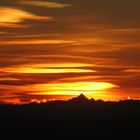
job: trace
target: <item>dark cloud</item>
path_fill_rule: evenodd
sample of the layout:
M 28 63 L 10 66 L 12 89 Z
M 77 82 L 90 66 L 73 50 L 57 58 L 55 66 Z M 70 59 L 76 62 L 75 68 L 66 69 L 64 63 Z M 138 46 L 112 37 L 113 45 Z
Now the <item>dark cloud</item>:
M 140 57 L 140 47 L 128 47 L 120 49 L 119 49 L 115 51 L 109 52 L 103 52 L 97 53 L 97 56 L 101 58 L 115 59 L 118 64 L 125 66 L 130 66 L 131 68 L 131 66 L 135 67 L 139 67 Z

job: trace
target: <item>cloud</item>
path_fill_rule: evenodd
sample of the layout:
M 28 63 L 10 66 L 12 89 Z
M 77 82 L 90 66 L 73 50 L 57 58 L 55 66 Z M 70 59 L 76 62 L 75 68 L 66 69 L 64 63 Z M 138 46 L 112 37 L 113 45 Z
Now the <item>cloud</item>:
M 23 25 L 17 24 L 23 22 L 25 20 L 50 20 L 51 18 L 52 17 L 42 16 L 36 15 L 21 9 L 14 8 L 8 7 L 0 7 L 0 26 L 5 27 L 3 26 L 12 27 L 21 27 L 25 25 Z
M 31 99 L 30 102 L 37 103 L 45 103 L 49 100 L 45 99 L 40 99 L 42 100 L 36 99 Z
M 80 92 L 84 92 L 88 94 L 88 95 L 92 95 L 95 94 L 93 95 L 97 94 L 94 92 L 104 92 L 109 89 L 113 88 L 117 88 L 118 86 L 111 83 L 103 82 L 74 82 L 70 83 L 57 83 L 43 84 L 33 85 L 31 86 L 33 90 L 34 91 L 39 91 L 35 93 L 33 92 L 32 94 L 39 95 L 79 95 Z
M 3 98 L 5 99 L 0 99 L 0 103 L 9 104 L 26 104 L 23 102 L 18 98 Z
M 52 2 L 46 1 L 48 2 L 40 1 L 23 1 L 23 0 L 18 3 L 25 5 L 37 6 L 51 8 L 62 8 L 71 6 L 72 5 L 58 2 Z
M 55 73 L 83 73 L 92 72 L 96 72 L 92 70 L 82 69 L 77 69 L 79 68 L 75 69 L 77 68 L 69 69 L 60 68 L 58 69 L 39 69 L 35 68 L 37 69 L 33 68 L 18 68 L 14 69 L 10 69 L 5 72 L 16 73 L 27 73 L 28 74 L 33 73 L 31 74 L 36 73 L 34 74 L 41 73 L 46 73 L 50 74 Z
M 78 63 L 80 64 L 77 63 L 73 64 L 66 63 L 66 67 L 65 64 L 56 64 L 56 67 L 54 62 L 54 64 L 42 65 L 44 64 L 40 65 L 39 64 L 37 65 L 38 64 L 34 65 L 23 65 L 21 66 L 1 69 L 0 71 L 2 71 L 10 73 L 29 73 L 27 74 L 33 73 L 31 74 L 36 73 L 34 74 L 43 73 L 41 74 L 45 73 L 49 74 L 58 73 L 58 74 L 63 73 L 85 73 L 90 72 L 88 73 L 96 72 L 95 70 L 91 70 L 90 67 L 87 66 L 91 66 L 89 64 L 85 64 L 85 65 L 81 63 L 82 64 Z
M 17 81 L 19 80 L 15 78 L 5 77 L 0 77 L 0 81 Z
M 3 34 L 7 34 L 5 32 L 1 32 L 0 30 L 0 35 Z
M 74 43 L 74 41 L 68 40 L 54 40 L 56 39 L 52 40 L 46 40 L 48 39 L 44 40 L 37 40 L 33 39 L 31 40 L 21 40 L 13 41 L 15 40 L 11 41 L 0 41 L 0 44 L 3 45 L 28 45 L 26 44 L 30 45 L 43 44 L 70 44 Z
M 22 24 L 9 23 L 3 23 L 5 22 L 1 23 L 0 22 L 0 27 L 5 28 L 25 28 L 29 26 L 27 25 L 22 25 L 24 24 L 20 25 Z
M 116 64 L 121 67 L 134 67 L 132 68 L 137 67 L 139 66 L 140 56 L 140 47 L 137 47 L 131 46 L 129 47 L 121 47 L 117 50 L 112 51 L 108 52 L 97 52 L 95 55 L 100 58 L 107 58 L 111 60 L 113 60 L 114 58 L 115 62 L 114 64 L 115 66 L 116 67 L 117 67 Z
M 139 73 L 140 75 L 140 68 L 138 69 L 127 69 L 123 71 L 125 72 L 132 73 L 136 73 L 134 74 Z
M 139 9 L 140 1 L 136 0 L 119 0 L 115 1 L 109 0 L 104 1 L 102 0 L 60 0 L 55 0 L 55 2 L 42 0 L 0 0 L 0 36 L 1 34 L 0 43 L 0 88 L 1 94 L 9 94 L 13 95 L 18 92 L 21 95 L 27 98 L 28 93 L 32 93 L 30 85 L 37 84 L 63 83 L 67 82 L 71 83 L 76 82 L 105 82 L 120 86 L 113 92 L 114 96 L 119 95 L 129 97 L 127 96 L 133 97 L 138 93 L 140 85 L 139 71 L 140 53 L 140 43 L 139 39 L 140 33 L 140 7 Z M 28 92 L 26 89 L 26 97 L 23 95 L 26 85 L 29 85 Z M 30 98 L 31 99 L 38 99 L 38 97 Z

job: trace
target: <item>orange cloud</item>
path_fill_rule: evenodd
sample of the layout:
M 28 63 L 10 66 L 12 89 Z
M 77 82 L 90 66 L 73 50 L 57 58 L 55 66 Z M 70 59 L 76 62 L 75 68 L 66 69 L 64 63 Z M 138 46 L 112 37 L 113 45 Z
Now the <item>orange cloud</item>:
M 47 74 L 52 73 L 81 73 L 96 72 L 95 70 L 90 70 L 89 67 L 93 66 L 89 64 L 79 63 L 63 63 L 65 64 L 61 63 L 55 63 L 57 64 L 53 63 L 55 64 L 40 64 L 22 65 L 17 67 L 9 68 L 5 68 L 0 70 L 3 71 L 13 73 L 49 73 Z
M 12 99 L 7 98 L 0 100 L 0 101 L 6 104 L 24 104 L 24 102 L 21 102 L 20 99 L 16 98 L 10 98 Z
M 77 67 L 75 68 L 80 67 L 92 67 L 93 65 L 94 64 L 80 63 L 70 63 L 66 62 L 68 63 L 50 63 L 46 64 L 44 63 L 40 64 L 42 63 L 38 64 L 35 64 L 21 65 L 21 67 L 25 67 L 36 68 L 63 68 L 61 67 L 66 68 L 72 68 Z
M 0 81 L 18 81 L 18 79 L 14 78 L 1 77 L 0 76 Z
M 92 70 L 80 69 L 76 68 L 78 69 L 74 68 L 70 69 L 59 68 L 61 69 L 45 69 L 41 68 L 43 69 L 31 68 L 17 68 L 15 69 L 7 70 L 7 72 L 16 73 L 49 73 L 47 74 L 51 73 L 49 74 L 54 73 L 83 73 L 92 72 L 96 72 Z
M 37 6 L 51 8 L 62 8 L 67 7 L 72 5 L 69 4 L 62 3 L 58 2 L 60 3 L 56 2 L 52 2 L 46 1 L 48 2 L 40 1 L 21 1 L 18 3 L 26 5 Z
M 40 99 L 42 100 L 36 99 L 31 99 L 30 102 L 37 103 L 45 103 L 49 100 L 45 99 Z
M 11 23 L 0 23 L 0 27 L 13 28 L 23 28 L 28 27 L 28 25 L 24 25 Z
M 128 70 L 124 70 L 124 72 L 135 73 L 140 73 L 140 69 L 126 69 Z
M 14 44 L 19 45 L 21 45 L 26 44 L 24 45 L 28 44 L 32 45 L 37 44 L 69 44 L 74 43 L 74 41 L 64 40 L 18 40 L 16 41 L 0 41 L 0 44 L 3 45 L 16 45 Z
M 52 18 L 48 16 L 49 17 L 45 16 L 39 16 L 23 10 L 15 8 L 5 7 L 0 7 L 0 18 L 1 16 L 0 21 L 0 25 L 2 26 L 6 25 L 5 26 L 17 27 L 16 26 L 18 27 L 22 25 L 17 25 L 17 23 L 23 22 L 25 20 L 49 20 Z
M 6 69 L 5 72 L 16 73 L 37 73 L 35 74 L 39 73 L 37 74 L 41 73 L 45 73 L 48 74 L 46 73 L 50 74 L 53 73 L 51 74 L 56 73 L 86 73 L 91 72 L 95 72 L 97 71 L 85 69 L 73 68 L 68 69 L 60 68 L 56 69 L 55 68 L 53 69 L 46 68 L 46 69 L 41 68 L 43 69 L 31 68 L 17 68 L 13 69 L 11 68 L 10 70 L 10 67 L 7 71 Z
M 74 82 L 72 83 L 60 83 L 56 84 L 56 83 L 45 84 L 41 84 L 33 85 L 31 86 L 33 91 L 41 91 L 37 93 L 33 93 L 33 94 L 40 95 L 79 95 L 80 92 L 84 92 L 89 95 L 95 94 L 93 93 L 95 92 L 97 93 L 102 91 L 103 92 L 107 90 L 107 89 L 114 88 L 118 87 L 118 86 L 111 83 L 105 82 Z

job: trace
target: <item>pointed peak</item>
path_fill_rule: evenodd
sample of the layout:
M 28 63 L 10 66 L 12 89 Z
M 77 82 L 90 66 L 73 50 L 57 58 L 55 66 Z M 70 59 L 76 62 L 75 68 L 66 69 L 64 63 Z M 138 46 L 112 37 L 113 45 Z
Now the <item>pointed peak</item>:
M 86 102 L 90 100 L 83 94 L 80 94 L 80 95 L 74 98 L 73 98 L 70 100 L 68 101 L 79 102 Z
M 82 92 L 77 98 L 79 97 L 80 98 L 87 98 Z

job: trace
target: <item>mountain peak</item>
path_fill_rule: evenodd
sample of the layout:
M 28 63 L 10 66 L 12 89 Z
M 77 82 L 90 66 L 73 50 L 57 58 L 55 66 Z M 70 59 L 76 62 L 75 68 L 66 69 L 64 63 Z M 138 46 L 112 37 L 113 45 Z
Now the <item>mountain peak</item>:
M 82 93 L 76 98 L 86 98 L 87 100 L 87 97 Z
M 85 102 L 89 101 L 89 100 L 85 95 L 81 93 L 80 95 L 76 97 L 69 100 L 69 101 L 74 102 L 82 102 L 80 103 Z

